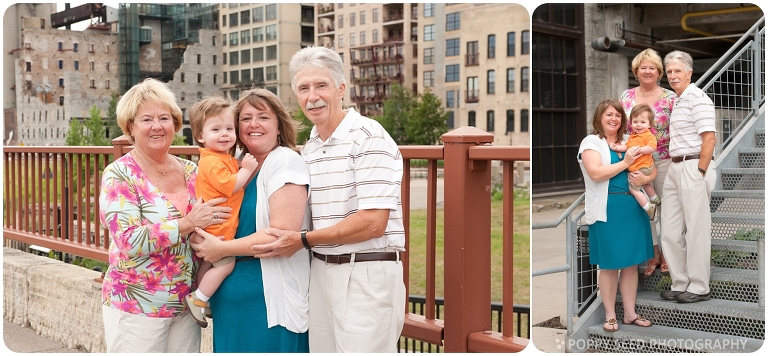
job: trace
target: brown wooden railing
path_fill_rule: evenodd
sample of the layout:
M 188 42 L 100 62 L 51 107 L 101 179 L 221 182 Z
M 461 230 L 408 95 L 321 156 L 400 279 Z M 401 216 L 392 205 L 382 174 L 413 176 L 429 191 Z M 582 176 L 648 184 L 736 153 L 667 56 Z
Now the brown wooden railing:
M 513 167 L 516 162 L 530 160 L 529 147 L 505 146 L 491 146 L 493 135 L 473 127 L 461 127 L 442 136 L 443 146 L 399 146 L 405 163 L 402 190 L 403 215 L 406 233 L 406 246 L 410 246 L 410 159 L 427 160 L 426 303 L 424 316 L 404 311 L 406 315 L 402 336 L 440 346 L 447 352 L 517 352 L 525 348 L 529 340 L 514 336 L 513 311 Z M 106 165 L 133 149 L 124 138 L 117 138 L 110 147 L 38 146 L 4 147 L 4 187 L 3 240 L 13 240 L 106 262 L 109 243 L 107 231 L 99 227 L 98 212 L 98 193 L 100 189 L 100 175 Z M 503 168 L 503 301 L 502 332 L 491 331 L 490 229 L 491 225 L 491 161 L 501 161 Z M 445 262 L 444 277 L 444 319 L 435 318 L 435 280 L 436 268 L 438 159 L 444 161 L 444 258 Z M 170 153 L 196 161 L 199 148 L 192 146 L 173 146 Z M 405 286 L 409 286 L 410 253 L 403 254 Z

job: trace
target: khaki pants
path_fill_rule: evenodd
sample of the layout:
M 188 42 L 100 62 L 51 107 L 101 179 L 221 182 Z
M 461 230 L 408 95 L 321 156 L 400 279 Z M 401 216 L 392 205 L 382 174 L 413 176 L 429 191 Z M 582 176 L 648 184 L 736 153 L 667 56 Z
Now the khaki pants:
M 200 353 L 201 329 L 188 312 L 183 315 L 171 318 L 156 318 L 143 315 L 131 314 L 109 306 L 102 306 L 103 319 L 107 349 L 107 353 Z
M 397 352 L 397 344 L 403 327 L 406 301 L 402 262 L 383 261 L 360 262 L 341 264 L 331 264 L 312 258 L 309 294 L 309 342 L 310 352 L 316 353 L 347 352 L 361 353 L 384 352 L 393 353 Z
M 711 241 L 711 226 L 710 199 L 716 180 L 716 173 L 711 164 L 704 178 L 698 170 L 698 159 L 676 163 L 671 163 L 666 178 L 662 203 L 664 215 L 661 221 L 662 249 L 667 262 L 672 283 L 671 291 L 686 291 L 696 294 L 709 294 Z
M 668 170 L 671 163 L 671 159 L 660 160 L 662 159 L 656 159 L 656 155 L 654 155 L 654 164 L 657 170 L 657 175 L 653 183 L 654 188 L 659 199 L 663 199 L 663 189 Z M 651 222 L 651 228 L 653 245 L 661 247 L 659 243 L 661 233 L 660 232 L 661 220 L 663 215 L 662 210 L 664 206 L 660 205 L 656 207 L 656 220 Z

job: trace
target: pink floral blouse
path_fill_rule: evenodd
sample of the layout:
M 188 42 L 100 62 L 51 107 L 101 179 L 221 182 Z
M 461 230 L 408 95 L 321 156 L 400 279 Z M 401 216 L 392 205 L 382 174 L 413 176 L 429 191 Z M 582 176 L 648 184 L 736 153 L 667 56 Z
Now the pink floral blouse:
M 652 108 L 655 114 L 654 126 L 649 129 L 655 136 L 657 140 L 657 149 L 656 151 L 661 159 L 666 159 L 670 158 L 668 150 L 669 142 L 669 121 L 676 97 L 674 92 L 666 88 L 662 88 L 662 93 L 660 97 L 654 104 Z M 628 119 L 632 108 L 636 105 L 635 96 L 635 92 L 637 88 L 633 88 L 624 91 L 620 97 L 620 101 L 625 110 Z M 631 126 L 628 121 L 628 133 L 631 133 Z
M 183 297 L 193 289 L 199 259 L 195 257 L 188 243 L 188 235 L 179 235 L 178 221 L 183 215 L 147 178 L 144 172 L 130 155 L 125 155 L 106 167 L 102 177 L 100 199 L 100 218 L 102 225 L 108 229 L 111 242 L 109 249 L 109 264 L 102 286 L 102 304 L 133 314 L 142 314 L 148 317 L 168 318 L 180 315 L 184 311 Z M 189 193 L 185 214 L 190 211 L 195 201 L 195 183 L 197 172 L 196 163 L 178 158 L 185 167 L 184 175 Z

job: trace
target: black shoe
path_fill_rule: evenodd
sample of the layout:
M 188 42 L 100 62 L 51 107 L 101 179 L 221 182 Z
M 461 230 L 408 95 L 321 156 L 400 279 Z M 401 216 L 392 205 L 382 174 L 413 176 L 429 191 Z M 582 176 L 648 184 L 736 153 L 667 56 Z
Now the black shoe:
M 683 303 L 691 303 L 701 301 L 705 301 L 710 299 L 710 293 L 700 295 L 689 292 L 686 291 L 686 292 L 679 294 L 676 298 L 677 301 Z
M 665 300 L 669 300 L 672 301 L 676 300 L 679 295 L 683 293 L 684 292 L 678 291 L 665 290 L 660 293 L 661 298 Z

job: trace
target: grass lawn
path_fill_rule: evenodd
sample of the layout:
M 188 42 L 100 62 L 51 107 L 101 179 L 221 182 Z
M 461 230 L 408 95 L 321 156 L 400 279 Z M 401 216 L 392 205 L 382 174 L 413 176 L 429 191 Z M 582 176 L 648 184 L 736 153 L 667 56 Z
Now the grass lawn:
M 517 193 L 514 203 L 514 279 L 513 283 L 514 293 L 514 304 L 530 305 L 530 198 L 528 194 Z M 426 210 L 411 210 L 410 253 L 410 274 L 409 293 L 415 295 L 425 295 L 426 281 L 425 258 L 426 244 Z M 502 239 L 503 219 L 503 201 L 492 201 L 491 226 L 491 299 L 495 302 L 502 302 L 502 257 L 503 243 Z M 443 220 L 444 216 L 443 209 L 438 209 L 436 215 L 437 219 L 436 258 L 436 297 L 444 297 Z

